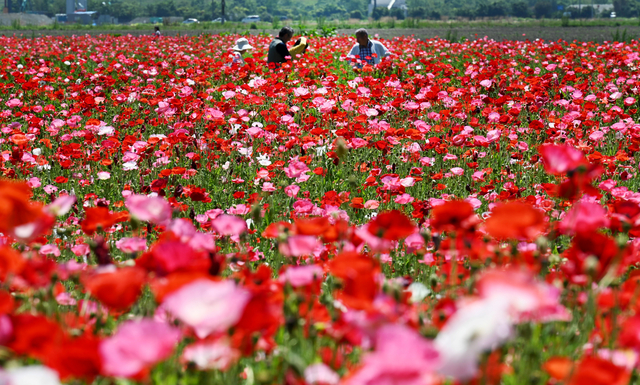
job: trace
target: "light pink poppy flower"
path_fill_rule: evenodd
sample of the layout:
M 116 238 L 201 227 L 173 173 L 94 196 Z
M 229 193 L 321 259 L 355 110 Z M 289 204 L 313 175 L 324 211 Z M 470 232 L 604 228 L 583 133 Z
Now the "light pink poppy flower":
M 122 238 L 116 241 L 116 247 L 121 251 L 125 253 L 134 253 L 147 250 L 146 240 L 142 238 L 137 238 L 133 237 L 131 238 Z
M 120 325 L 116 333 L 111 337 L 101 342 L 99 349 L 103 364 L 103 371 L 106 375 L 121 377 L 129 377 L 134 376 L 144 369 L 157 363 L 169 357 L 181 338 L 181 334 L 178 329 L 167 324 L 148 319 L 142 319 L 133 321 L 128 321 Z
M 285 282 L 289 283 L 292 287 L 299 287 L 309 285 L 319 280 L 322 280 L 324 275 L 323 269 L 317 265 L 308 265 L 304 266 L 296 266 L 290 267 L 281 275 L 279 279 L 281 282 Z
M 379 206 L 379 202 L 375 200 L 369 200 L 364 203 L 364 207 L 367 209 L 374 210 L 378 208 Z
M 435 373 L 440 363 L 438 351 L 434 347 L 432 343 L 410 328 L 400 325 L 385 325 L 378 330 L 375 337 L 375 351 L 365 356 L 363 360 L 363 366 L 345 381 L 344 385 L 363 385 L 386 384 L 407 385 L 425 385 L 436 384 L 437 377 Z
M 52 255 L 56 257 L 60 257 L 60 252 L 59 248 L 55 245 L 51 244 L 47 244 L 43 246 L 39 249 L 39 254 L 44 255 Z
M 340 379 L 339 375 L 329 367 L 322 363 L 318 363 L 310 365 L 304 370 L 304 374 L 305 382 L 312 385 L 318 384 L 319 385 L 335 385 L 339 383 Z
M 298 192 L 300 191 L 300 187 L 296 185 L 290 185 L 286 187 L 285 188 L 285 192 L 287 195 L 288 196 L 293 198 L 293 197 L 297 196 Z
M 321 245 L 320 241 L 314 236 L 300 235 L 295 235 L 288 238 L 286 243 L 279 243 L 279 250 L 283 255 L 291 257 L 298 257 L 313 254 L 314 250 Z
M 216 282 L 200 279 L 184 286 L 166 297 L 163 303 L 165 309 L 174 316 L 193 329 L 199 338 L 204 338 L 214 332 L 225 332 L 239 320 L 251 296 L 248 291 L 236 285 L 234 281 L 228 280 Z
M 194 363 L 200 370 L 218 370 L 225 371 L 240 358 L 240 352 L 231 346 L 227 338 L 222 338 L 212 342 L 210 341 L 197 342 L 186 347 L 181 358 L 185 361 Z
M 241 218 L 236 216 L 223 214 L 211 221 L 213 229 L 219 234 L 222 235 L 239 235 L 247 230 L 247 225 L 245 220 Z
M 172 212 L 171 206 L 169 204 L 164 198 L 158 197 L 149 197 L 142 195 L 131 195 L 126 198 L 125 205 L 130 212 L 131 215 L 141 221 L 149 222 L 161 225 L 165 225 L 171 220 Z
M 512 268 L 503 270 L 488 270 L 480 276 L 476 285 L 479 296 L 483 298 L 500 301 L 506 304 L 507 308 L 515 322 L 528 321 L 568 321 L 570 317 L 569 313 L 560 303 L 560 290 L 554 286 L 539 280 L 529 271 L 521 269 Z

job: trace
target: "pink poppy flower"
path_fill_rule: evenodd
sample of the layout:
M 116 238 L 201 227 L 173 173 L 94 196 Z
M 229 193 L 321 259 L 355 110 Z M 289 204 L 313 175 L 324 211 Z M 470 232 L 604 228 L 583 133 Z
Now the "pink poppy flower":
M 582 152 L 575 148 L 565 145 L 560 145 L 547 144 L 540 146 L 539 151 L 544 161 L 544 165 L 546 172 L 553 174 L 562 174 L 575 169 L 579 166 L 584 164 L 586 161 Z
M 293 197 L 297 196 L 298 192 L 300 191 L 300 187 L 296 185 L 290 185 L 286 187 L 285 188 L 285 192 L 287 195 L 288 196 L 293 198 Z
M 181 358 L 185 361 L 194 363 L 200 370 L 218 370 L 225 371 L 240 358 L 240 352 L 231 346 L 227 338 L 222 338 L 212 342 L 208 341 L 197 342 L 186 347 Z
M 379 206 L 379 202 L 375 200 L 369 200 L 364 203 L 364 207 L 367 209 L 374 210 L 378 208 Z
M 560 223 L 559 228 L 564 234 L 573 235 L 577 233 L 587 233 L 595 231 L 600 228 L 609 226 L 609 221 L 605 209 L 600 205 L 598 203 L 585 201 L 586 202 L 578 202 L 567 212 L 565 214 Z
M 250 209 L 250 207 L 244 204 L 239 204 L 232 207 L 227 210 L 227 213 L 233 215 L 245 215 L 249 213 Z
M 213 228 L 218 234 L 227 236 L 230 235 L 239 235 L 247 230 L 247 225 L 245 220 L 241 218 L 236 216 L 223 214 L 214 219 L 211 223 Z
M 122 238 L 116 241 L 116 247 L 121 251 L 127 253 L 134 253 L 147 250 L 146 240 L 142 238 Z
M 103 371 L 106 375 L 121 377 L 129 377 L 134 376 L 144 369 L 157 363 L 169 357 L 181 338 L 181 334 L 178 329 L 167 324 L 147 319 L 128 321 L 119 326 L 115 334 L 101 342 L 99 349 L 103 364 Z
M 295 161 L 290 163 L 288 167 L 284 168 L 285 174 L 290 178 L 297 178 L 303 173 L 310 170 L 306 164 L 302 162 L 298 161 Z
M 408 193 L 404 193 L 404 194 L 397 196 L 394 200 L 395 203 L 401 204 L 405 204 L 413 202 L 416 199 L 409 194 Z
M 458 176 L 462 176 L 464 173 L 464 169 L 463 169 L 459 167 L 454 167 L 449 170 L 455 175 Z
M 599 184 L 598 187 L 599 188 L 605 191 L 611 191 L 617 184 L 617 182 L 611 179 L 607 179 Z
M 329 367 L 322 363 L 318 363 L 310 365 L 304 370 L 304 374 L 305 382 L 311 385 L 317 384 L 320 385 L 335 385 L 339 383 L 340 379 L 339 375 Z
M 164 198 L 158 197 L 149 197 L 142 195 L 129 195 L 125 201 L 125 205 L 130 212 L 131 215 L 141 221 L 149 222 L 161 225 L 166 225 L 171 220 L 172 214 L 172 210 L 170 205 Z
M 480 297 L 504 302 L 513 318 L 516 322 L 533 320 L 542 321 L 557 320 L 566 321 L 570 318 L 566 309 L 560 305 L 560 290 L 546 282 L 538 281 L 530 271 L 512 268 L 503 270 L 488 270 L 479 277 L 476 287 Z
M 164 308 L 182 322 L 193 329 L 199 338 L 203 338 L 215 332 L 225 332 L 239 320 L 251 296 L 247 290 L 237 286 L 235 282 L 230 280 L 216 282 L 200 279 L 184 286 L 166 297 L 163 303 Z
M 267 192 L 271 192 L 276 191 L 276 188 L 273 183 L 269 182 L 264 182 L 263 184 L 262 191 Z
M 41 186 L 41 182 L 39 178 L 35 177 L 33 177 L 28 180 L 27 184 L 33 189 Z
M 90 250 L 89 245 L 85 244 L 78 244 L 80 245 L 76 245 L 71 248 L 72 252 L 77 256 L 84 256 L 88 255 Z
M 310 285 L 312 283 L 322 279 L 324 275 L 324 271 L 320 266 L 316 265 L 306 265 L 304 266 L 296 266 L 290 267 L 281 275 L 279 279 L 281 282 L 285 282 L 289 283 L 292 287 L 298 287 Z
M 306 255 L 311 255 L 317 247 L 319 247 L 321 244 L 318 239 L 314 236 L 300 235 L 295 235 L 288 238 L 286 243 L 279 243 L 279 250 L 283 255 L 293 257 L 298 257 Z
M 440 363 L 439 354 L 430 341 L 424 338 L 408 327 L 400 325 L 385 325 L 378 330 L 375 337 L 375 351 L 365 356 L 363 360 L 363 366 L 345 381 L 344 385 L 364 385 L 385 384 L 408 385 L 426 385 L 438 383 L 435 372 Z
M 62 195 L 53 202 L 46 207 L 46 211 L 53 215 L 58 216 L 62 216 L 68 213 L 76 202 L 76 195 Z
M 59 248 L 55 245 L 51 244 L 47 244 L 43 246 L 39 249 L 39 254 L 44 255 L 52 255 L 56 257 L 60 257 L 60 252 Z
M 11 108 L 16 107 L 21 107 L 23 103 L 18 99 L 14 98 L 12 99 L 11 99 L 5 103 L 7 107 Z
M 602 140 L 604 136 L 604 132 L 597 130 L 599 131 L 595 131 L 589 135 L 589 139 L 594 141 L 597 142 L 601 141 Z

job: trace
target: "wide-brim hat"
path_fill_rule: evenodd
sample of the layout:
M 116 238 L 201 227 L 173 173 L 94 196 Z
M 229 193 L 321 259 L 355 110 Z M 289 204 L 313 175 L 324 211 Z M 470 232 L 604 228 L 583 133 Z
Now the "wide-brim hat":
M 236 45 L 234 47 L 230 48 L 235 51 L 241 51 L 251 49 L 255 48 L 254 47 L 250 45 L 247 39 L 245 38 L 241 38 L 236 41 Z

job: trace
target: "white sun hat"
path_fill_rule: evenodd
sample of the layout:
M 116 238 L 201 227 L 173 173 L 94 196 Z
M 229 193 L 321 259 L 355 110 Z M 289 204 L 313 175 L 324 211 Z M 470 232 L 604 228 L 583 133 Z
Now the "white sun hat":
M 236 41 L 236 45 L 235 46 L 231 48 L 231 50 L 238 51 L 242 51 L 255 48 L 251 46 L 246 38 L 241 38 Z

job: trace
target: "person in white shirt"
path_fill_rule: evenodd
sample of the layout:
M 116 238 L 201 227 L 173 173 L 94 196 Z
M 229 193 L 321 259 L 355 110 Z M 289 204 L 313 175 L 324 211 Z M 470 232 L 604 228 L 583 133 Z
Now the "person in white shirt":
M 244 58 L 244 54 L 248 52 L 254 48 L 250 44 L 246 38 L 241 38 L 236 41 L 235 46 L 231 48 L 232 54 L 232 61 L 231 66 L 237 64 L 242 67 L 245 63 Z
M 380 63 L 385 58 L 389 56 L 390 52 L 381 42 L 369 39 L 367 29 L 362 28 L 355 31 L 356 42 L 349 53 L 348 57 L 351 61 L 351 64 L 354 69 L 359 69 L 368 64 L 374 66 Z

